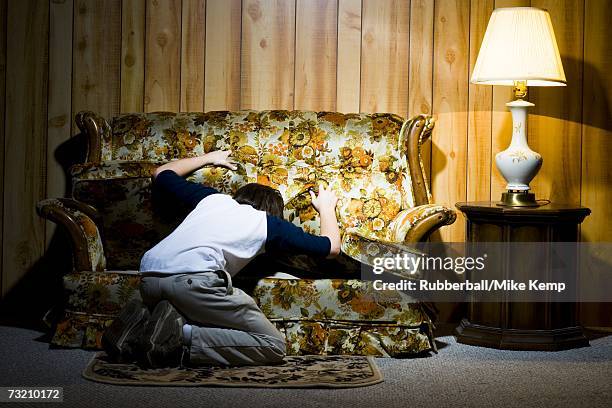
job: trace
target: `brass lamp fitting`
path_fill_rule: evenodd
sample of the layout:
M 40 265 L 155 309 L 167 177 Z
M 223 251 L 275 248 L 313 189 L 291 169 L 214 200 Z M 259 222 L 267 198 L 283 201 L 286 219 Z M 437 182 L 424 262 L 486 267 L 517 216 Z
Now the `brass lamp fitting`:
M 513 91 L 516 99 L 522 99 L 526 97 L 527 95 L 527 81 L 514 81 Z

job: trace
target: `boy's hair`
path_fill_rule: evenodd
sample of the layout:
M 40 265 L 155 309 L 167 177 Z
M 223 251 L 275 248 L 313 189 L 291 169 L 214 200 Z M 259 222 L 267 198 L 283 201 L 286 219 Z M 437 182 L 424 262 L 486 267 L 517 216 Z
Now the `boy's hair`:
M 284 202 L 281 193 L 277 190 L 271 187 L 257 183 L 249 183 L 239 188 L 234 194 L 233 198 L 240 204 L 247 204 L 258 210 L 265 211 L 268 215 L 276 216 L 282 219 L 283 215 Z

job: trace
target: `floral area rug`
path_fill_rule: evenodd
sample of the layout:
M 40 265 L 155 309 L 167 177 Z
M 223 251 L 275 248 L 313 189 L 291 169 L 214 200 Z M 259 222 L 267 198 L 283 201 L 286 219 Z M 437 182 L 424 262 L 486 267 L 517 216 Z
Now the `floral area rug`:
M 314 355 L 286 357 L 284 363 L 279 365 L 239 367 L 192 367 L 153 369 L 144 369 L 133 363 L 116 363 L 110 361 L 104 352 L 99 352 L 92 359 L 82 374 L 85 378 L 98 382 L 120 385 L 165 386 L 209 386 L 232 387 L 289 388 L 344 388 L 368 386 L 382 382 L 383 378 L 373 358 L 364 356 L 322 356 Z

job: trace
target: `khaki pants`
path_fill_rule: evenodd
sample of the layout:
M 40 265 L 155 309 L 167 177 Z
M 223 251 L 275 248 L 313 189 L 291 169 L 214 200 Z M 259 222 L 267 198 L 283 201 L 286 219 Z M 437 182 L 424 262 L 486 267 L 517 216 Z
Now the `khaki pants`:
M 257 365 L 277 363 L 283 360 L 286 350 L 285 338 L 265 316 L 252 298 L 240 289 L 232 287 L 230 275 L 222 271 L 160 276 L 144 276 L 140 290 L 144 303 L 152 310 L 159 301 L 168 299 L 192 326 L 192 337 L 190 351 L 190 365 Z

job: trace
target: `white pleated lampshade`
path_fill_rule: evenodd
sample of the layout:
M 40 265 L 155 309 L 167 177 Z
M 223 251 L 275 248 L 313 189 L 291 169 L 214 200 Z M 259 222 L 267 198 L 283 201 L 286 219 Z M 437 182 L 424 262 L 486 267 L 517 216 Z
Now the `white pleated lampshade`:
M 492 14 L 486 30 L 471 79 L 471 83 L 490 85 L 513 85 L 515 81 L 526 81 L 527 86 L 566 86 L 566 79 L 549 14 L 546 10 L 530 7 L 496 8 Z

